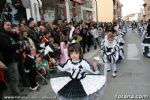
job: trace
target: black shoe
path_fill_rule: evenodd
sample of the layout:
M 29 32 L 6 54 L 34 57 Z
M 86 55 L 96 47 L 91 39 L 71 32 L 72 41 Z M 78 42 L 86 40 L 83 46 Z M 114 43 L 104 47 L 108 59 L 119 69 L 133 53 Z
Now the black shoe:
M 113 72 L 117 73 L 117 69 L 116 71 Z
M 87 51 L 89 52 L 90 50 L 88 47 Z

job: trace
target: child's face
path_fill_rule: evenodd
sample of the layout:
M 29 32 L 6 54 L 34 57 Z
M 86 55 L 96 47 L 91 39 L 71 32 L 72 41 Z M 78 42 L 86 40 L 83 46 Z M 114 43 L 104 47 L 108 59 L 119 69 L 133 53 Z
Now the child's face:
M 113 42 L 113 38 L 108 38 L 108 42 L 111 44 Z
M 80 60 L 79 59 L 79 52 L 77 52 L 73 51 L 75 52 L 70 52 L 70 58 L 74 61 Z
M 27 32 L 23 32 L 23 37 L 27 37 L 28 35 L 28 33 Z

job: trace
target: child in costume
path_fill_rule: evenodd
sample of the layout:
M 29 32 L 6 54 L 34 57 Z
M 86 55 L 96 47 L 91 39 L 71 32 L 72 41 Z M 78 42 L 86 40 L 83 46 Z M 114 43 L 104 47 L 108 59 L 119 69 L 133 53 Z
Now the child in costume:
M 146 57 L 150 58 L 150 23 L 149 23 L 147 27 L 147 31 L 144 33 L 143 33 L 142 37 L 143 39 L 141 45 L 142 45 L 143 55 Z M 148 21 L 150 22 L 150 20 Z
M 35 58 L 31 51 L 31 48 L 27 47 L 26 47 L 24 53 L 23 54 L 25 61 L 24 59 L 25 72 L 27 73 L 30 85 L 30 90 L 35 91 L 39 89 L 39 85 L 36 80 L 36 74 L 37 76 L 35 65 Z
M 118 60 L 119 54 L 119 46 L 117 42 L 114 38 L 114 36 L 112 32 L 113 31 L 109 31 L 106 37 L 102 42 L 101 46 L 102 54 L 102 59 L 104 63 L 104 74 L 107 75 L 107 71 L 111 70 L 109 69 L 112 68 L 112 76 L 115 77 L 116 77 L 116 69 L 117 71 L 116 66 L 116 61 Z
M 112 33 L 116 36 L 114 37 L 118 43 L 119 47 L 119 56 L 118 61 L 120 61 L 124 59 L 124 48 L 125 42 L 124 37 L 125 33 L 123 33 L 120 27 L 116 26 L 114 28 L 114 32 Z
M 87 61 L 84 58 L 83 60 L 83 55 L 82 50 L 79 44 L 78 43 L 74 43 L 69 45 L 68 50 L 69 59 L 67 61 L 62 67 L 58 65 L 57 68 L 62 71 L 66 71 L 70 74 L 68 76 L 53 78 L 50 80 L 53 91 L 58 95 L 60 100 L 88 100 L 89 97 L 103 88 L 105 84 L 106 78 L 104 75 L 99 75 L 99 71 L 97 70 L 95 70 L 97 66 L 97 64 L 94 60 L 92 63 L 92 65 Z M 87 70 L 88 71 L 94 74 L 87 74 Z M 93 100 L 96 98 L 92 98 Z

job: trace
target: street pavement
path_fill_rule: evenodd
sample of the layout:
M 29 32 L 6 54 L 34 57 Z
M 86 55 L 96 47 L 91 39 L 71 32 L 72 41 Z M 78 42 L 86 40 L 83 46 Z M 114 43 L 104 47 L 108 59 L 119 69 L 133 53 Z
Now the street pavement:
M 111 72 L 109 72 L 107 78 L 106 87 L 104 90 L 104 94 L 103 92 L 102 97 L 100 97 L 96 100 L 150 100 L 150 59 L 143 56 L 142 53 L 140 45 L 140 38 L 135 31 L 133 31 L 130 29 L 128 29 L 128 32 L 125 37 L 126 41 L 125 48 L 124 46 L 125 52 L 125 59 L 117 65 L 117 71 L 118 69 L 117 76 L 118 77 L 114 78 L 112 77 Z M 28 96 L 20 100 L 57 100 L 57 98 L 52 90 L 49 80 L 47 85 L 42 85 L 40 90 L 36 92 L 32 92 L 27 89 L 29 88 L 25 88 L 26 93 L 27 91 Z M 91 51 L 84 54 L 84 58 L 88 60 L 89 61 L 91 61 L 92 58 L 99 55 L 100 54 L 99 49 L 95 50 L 92 47 Z M 56 76 L 54 72 L 51 76 L 51 78 Z M 139 99 L 134 99 L 136 98 L 141 98 Z M 62 75 L 60 74 L 59 74 L 60 76 Z

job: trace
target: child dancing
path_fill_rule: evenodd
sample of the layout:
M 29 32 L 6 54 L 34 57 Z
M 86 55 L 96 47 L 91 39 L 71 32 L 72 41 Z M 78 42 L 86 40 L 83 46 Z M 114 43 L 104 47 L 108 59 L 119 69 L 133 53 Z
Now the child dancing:
M 103 86 L 104 87 L 106 79 L 107 78 L 103 75 L 99 75 L 99 71 L 96 71 L 95 68 L 97 67 L 97 63 L 94 61 L 93 60 L 92 65 L 87 61 L 84 59 L 83 58 L 83 54 L 80 46 L 78 43 L 74 43 L 69 45 L 68 50 L 69 59 L 67 61 L 63 66 L 64 67 L 58 66 L 57 67 L 58 69 L 62 71 L 66 71 L 69 72 L 69 76 L 53 78 L 49 81 L 51 81 L 51 85 L 54 92 L 58 95 L 60 100 L 84 100 L 88 98 L 99 90 L 101 90 Z M 87 71 L 91 72 L 93 74 L 87 74 Z

